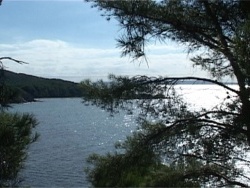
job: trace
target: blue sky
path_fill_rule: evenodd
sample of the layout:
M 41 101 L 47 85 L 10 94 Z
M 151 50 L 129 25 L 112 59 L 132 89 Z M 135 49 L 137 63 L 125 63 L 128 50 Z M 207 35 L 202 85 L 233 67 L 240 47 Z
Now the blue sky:
M 121 49 L 117 48 L 115 39 L 119 37 L 120 33 L 120 29 L 118 23 L 114 20 L 106 21 L 105 18 L 100 16 L 101 12 L 96 9 L 91 8 L 91 4 L 87 3 L 82 0 L 73 0 L 69 1 L 57 0 L 52 0 L 48 1 L 44 0 L 3 0 L 2 6 L 0 6 L 0 21 L 1 25 L 0 34 L 0 56 L 10 56 L 30 63 L 26 65 L 20 65 L 7 61 L 4 64 L 8 70 L 50 78 L 59 78 L 78 82 L 87 78 L 95 79 L 106 78 L 109 73 L 120 75 L 126 75 L 130 76 L 142 74 L 156 76 L 160 75 L 165 76 L 199 76 L 208 76 L 197 69 L 193 69 L 186 52 L 181 47 L 171 43 L 164 44 L 156 43 L 150 44 L 147 49 L 148 55 L 149 67 L 146 63 L 132 62 L 129 57 L 121 57 Z

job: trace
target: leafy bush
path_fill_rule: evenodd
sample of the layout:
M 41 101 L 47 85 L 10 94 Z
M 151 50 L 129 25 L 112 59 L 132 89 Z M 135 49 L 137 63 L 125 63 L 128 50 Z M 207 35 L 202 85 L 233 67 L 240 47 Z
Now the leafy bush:
M 28 156 L 26 151 L 29 145 L 35 141 L 38 137 L 38 133 L 32 133 L 32 129 L 37 125 L 37 121 L 32 115 L 28 114 L 14 114 L 2 112 L 0 114 L 0 186 L 13 186 L 17 185 L 20 181 L 18 178 L 18 174 L 20 170 L 23 166 L 24 159 Z

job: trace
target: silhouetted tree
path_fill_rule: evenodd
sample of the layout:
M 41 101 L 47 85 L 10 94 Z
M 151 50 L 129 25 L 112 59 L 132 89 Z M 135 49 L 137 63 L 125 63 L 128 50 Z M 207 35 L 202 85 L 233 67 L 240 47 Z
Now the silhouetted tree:
M 244 163 L 246 169 L 250 164 L 248 157 L 250 142 L 250 92 L 249 88 L 250 72 L 250 34 L 249 1 L 199 0 L 168 0 L 156 1 L 150 0 L 140 1 L 136 0 L 122 1 L 110 1 L 86 0 L 104 13 L 107 19 L 116 18 L 124 32 L 118 40 L 118 46 L 122 48 L 122 55 L 128 55 L 136 59 L 145 57 L 145 46 L 153 39 L 164 41 L 169 39 L 187 47 L 188 53 L 197 52 L 190 58 L 194 66 L 200 67 L 211 75 L 211 79 L 196 77 L 150 77 L 144 76 L 128 77 L 110 76 L 111 81 L 107 83 L 102 81 L 94 82 L 88 80 L 82 81 L 82 86 L 85 90 L 84 100 L 113 112 L 121 108 L 131 110 L 132 106 L 137 104 L 141 111 L 139 122 L 144 125 L 139 131 L 141 135 L 139 139 L 135 136 L 134 138 L 140 146 L 147 146 L 154 154 L 154 159 L 159 158 L 167 161 L 165 168 L 172 167 L 172 174 L 178 174 L 180 181 L 188 183 L 192 182 L 197 185 L 224 186 L 249 186 L 250 175 L 237 166 L 238 162 Z M 223 87 L 229 95 L 212 109 L 192 110 L 174 90 L 176 84 L 186 81 L 203 81 Z M 115 164 L 121 172 L 123 160 L 135 143 L 125 145 L 123 152 L 108 155 L 99 158 L 95 156 L 91 161 L 94 166 L 89 172 L 90 181 L 96 186 L 106 186 L 109 181 L 109 169 L 114 170 Z M 153 177 L 152 182 L 145 184 L 151 186 L 180 186 L 176 180 L 176 184 L 167 184 L 171 181 L 169 169 L 162 173 L 162 169 L 154 168 L 144 175 L 140 170 L 140 176 L 147 177 Z M 234 77 L 239 88 L 235 89 L 223 83 L 223 77 Z M 126 186 L 126 180 L 120 184 L 114 181 L 107 186 Z M 104 171 L 107 176 L 99 179 L 104 182 L 99 183 L 97 175 Z M 119 178 L 125 177 L 129 173 L 120 174 Z M 128 162 L 129 168 L 136 164 Z M 117 157 L 121 156 L 122 160 L 116 160 Z M 146 165 L 148 170 L 153 166 Z M 139 183 L 146 183 L 145 179 Z M 150 123 L 153 118 L 155 123 Z M 160 162 L 156 160 L 155 165 Z M 132 150 L 135 154 L 137 150 Z M 103 167 L 104 163 L 108 165 Z

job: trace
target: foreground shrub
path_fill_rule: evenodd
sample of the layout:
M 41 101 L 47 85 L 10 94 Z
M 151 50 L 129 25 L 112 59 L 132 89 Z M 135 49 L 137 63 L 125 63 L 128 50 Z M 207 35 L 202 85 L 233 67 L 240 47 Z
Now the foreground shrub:
M 32 131 L 37 124 L 36 120 L 32 115 L 28 114 L 13 114 L 5 112 L 0 112 L 0 186 L 16 186 L 20 181 L 18 174 L 23 167 L 23 163 L 27 156 L 27 149 L 29 145 L 35 141 L 38 137 L 37 133 L 33 133 Z

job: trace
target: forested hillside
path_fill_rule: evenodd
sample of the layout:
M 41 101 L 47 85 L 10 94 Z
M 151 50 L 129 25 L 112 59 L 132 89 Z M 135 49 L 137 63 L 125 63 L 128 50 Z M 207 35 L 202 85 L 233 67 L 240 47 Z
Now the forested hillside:
M 82 92 L 77 83 L 72 82 L 59 79 L 50 79 L 38 77 L 21 73 L 16 73 L 4 70 L 4 77 L 6 85 L 10 87 L 11 91 L 15 96 L 15 100 L 12 102 L 21 102 L 32 101 L 36 98 L 45 98 L 66 97 L 80 97 L 82 96 Z

